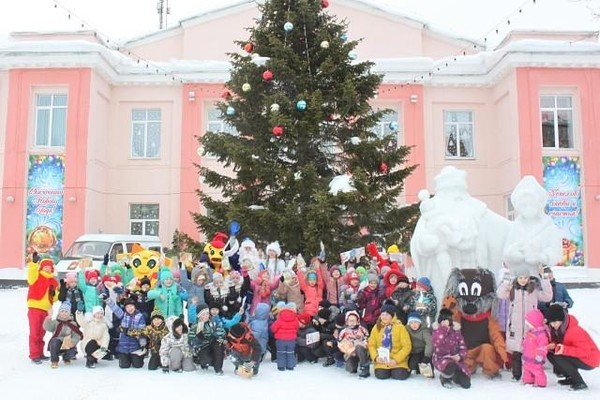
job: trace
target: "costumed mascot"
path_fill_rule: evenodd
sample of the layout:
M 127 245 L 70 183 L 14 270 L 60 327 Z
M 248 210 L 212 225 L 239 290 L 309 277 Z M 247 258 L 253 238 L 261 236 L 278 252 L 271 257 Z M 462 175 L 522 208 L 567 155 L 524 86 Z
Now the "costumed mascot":
M 494 274 L 489 270 L 480 268 L 462 269 L 454 268 L 451 272 L 445 290 L 444 307 L 453 311 L 455 321 L 459 322 L 468 350 L 465 362 L 473 374 L 478 366 L 482 367 L 484 375 L 491 379 L 501 378 L 500 371 L 502 365 L 508 361 L 508 357 L 505 346 L 505 342 L 501 334 L 498 322 L 492 315 L 492 310 L 496 294 Z
M 200 258 L 200 262 L 205 262 L 210 265 L 213 270 L 227 276 L 231 269 L 240 271 L 238 251 L 240 246 L 237 237 L 241 227 L 237 221 L 231 221 L 229 228 L 229 236 L 223 232 L 217 232 L 213 237 L 205 246 L 202 254 Z M 228 261 L 223 265 L 224 258 Z
M 159 277 L 159 271 L 162 265 L 170 268 L 171 264 L 171 260 L 167 258 L 161 261 L 161 253 L 152 250 L 148 250 L 139 245 L 134 244 L 131 253 L 128 253 L 129 263 L 125 265 L 131 266 L 135 285 L 130 285 L 135 289 L 139 288 L 142 278 L 148 278 L 151 283 L 151 287 L 155 287 Z

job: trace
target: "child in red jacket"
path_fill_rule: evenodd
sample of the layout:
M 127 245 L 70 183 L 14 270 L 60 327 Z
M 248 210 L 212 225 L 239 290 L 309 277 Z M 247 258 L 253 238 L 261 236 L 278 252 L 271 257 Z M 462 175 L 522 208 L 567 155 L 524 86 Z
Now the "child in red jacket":
M 296 365 L 296 361 L 295 350 L 298 333 L 299 325 L 295 308 L 287 306 L 278 312 L 279 313 L 276 321 L 272 324 L 270 328 L 273 333 L 276 340 L 277 356 L 278 371 L 293 370 Z

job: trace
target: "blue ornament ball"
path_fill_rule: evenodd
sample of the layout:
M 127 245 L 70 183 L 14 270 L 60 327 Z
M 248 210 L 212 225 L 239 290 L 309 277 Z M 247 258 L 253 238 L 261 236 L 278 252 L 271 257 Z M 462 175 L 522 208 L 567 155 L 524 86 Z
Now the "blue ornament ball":
M 307 107 L 307 105 L 306 101 L 302 100 L 299 100 L 296 104 L 296 109 L 299 111 L 305 111 Z
M 340 39 L 344 42 L 345 42 L 348 40 L 348 36 L 347 33 L 342 33 L 340 37 Z
M 234 107 L 230 106 L 228 106 L 226 110 L 226 114 L 229 116 L 234 116 L 236 111 L 235 111 Z
M 284 28 L 285 32 L 291 32 L 295 26 L 290 22 L 289 21 L 284 24 Z
M 391 121 L 388 126 L 389 126 L 389 129 L 394 132 L 398 130 L 398 122 L 394 121 Z
M 348 57 L 352 60 L 356 60 L 358 57 L 358 52 L 354 50 L 353 50 L 348 53 Z

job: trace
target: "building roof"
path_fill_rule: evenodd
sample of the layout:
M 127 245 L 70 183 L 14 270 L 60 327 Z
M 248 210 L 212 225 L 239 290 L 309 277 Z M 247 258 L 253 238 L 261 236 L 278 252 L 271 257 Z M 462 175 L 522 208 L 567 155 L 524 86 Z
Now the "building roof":
M 263 0 L 205 0 L 199 7 L 198 12 L 179 21 L 177 25 L 169 28 L 133 38 L 125 43 L 128 46 L 134 46 L 139 44 L 152 42 L 168 37 L 181 30 L 186 26 L 198 24 L 206 21 L 222 17 L 245 10 L 254 8 Z M 471 45 L 475 44 L 483 48 L 484 44 L 473 39 L 462 36 L 450 29 L 429 23 L 421 17 L 407 12 L 397 5 L 390 3 L 385 3 L 380 0 L 334 0 L 340 5 L 362 10 L 369 13 L 374 13 L 395 20 L 403 20 L 409 23 L 419 25 L 426 31 L 450 41 L 453 41 Z

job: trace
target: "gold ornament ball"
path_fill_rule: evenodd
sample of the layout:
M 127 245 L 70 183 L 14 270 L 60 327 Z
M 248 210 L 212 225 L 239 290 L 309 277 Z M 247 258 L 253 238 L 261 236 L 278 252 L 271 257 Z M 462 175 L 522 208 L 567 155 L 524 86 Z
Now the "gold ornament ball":
M 251 89 L 251 85 L 248 83 L 244 83 L 242 86 L 242 91 L 245 92 L 249 92 Z

